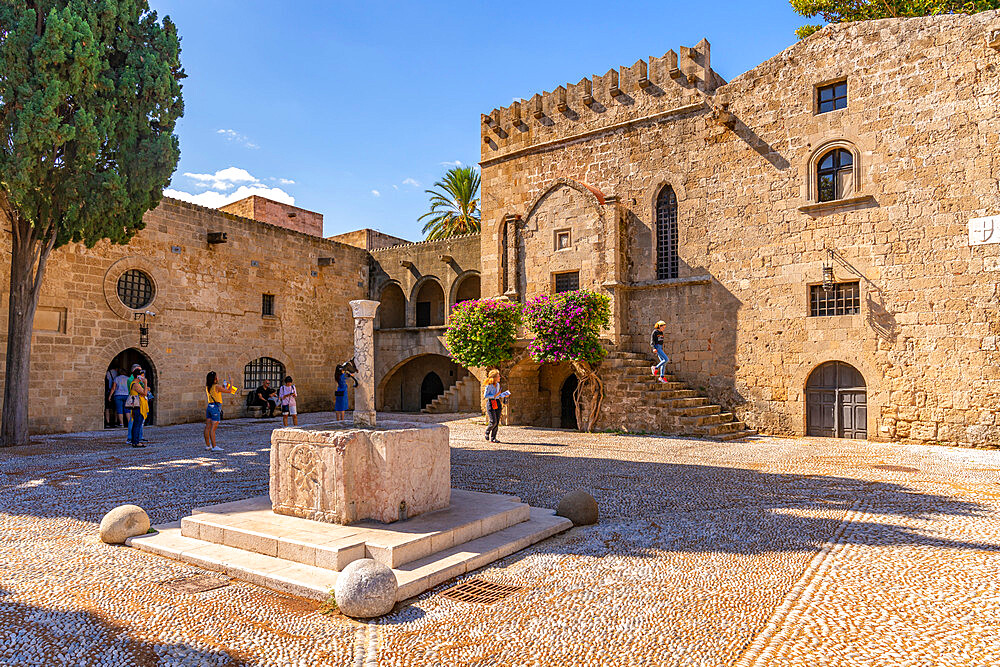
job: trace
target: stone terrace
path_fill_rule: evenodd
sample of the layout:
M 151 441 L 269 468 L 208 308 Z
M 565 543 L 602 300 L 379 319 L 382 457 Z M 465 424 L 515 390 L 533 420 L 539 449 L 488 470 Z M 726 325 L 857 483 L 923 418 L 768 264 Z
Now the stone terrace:
M 1000 452 L 820 439 L 755 438 L 730 444 L 696 439 L 576 433 L 536 428 L 502 427 L 500 446 L 482 442 L 480 418 L 451 417 L 453 484 L 460 489 L 517 494 L 530 504 L 553 508 L 563 494 L 579 486 L 593 491 L 604 515 L 599 525 L 570 531 L 466 576 L 523 587 L 511 596 L 489 605 L 454 601 L 443 596 L 449 582 L 397 608 L 392 615 L 368 624 L 317 613 L 317 604 L 236 581 L 208 593 L 175 593 L 162 582 L 199 572 L 198 568 L 96 541 L 97 523 L 106 510 L 130 501 L 147 508 L 154 523 L 178 519 L 193 507 L 266 493 L 270 422 L 241 420 L 223 422 L 218 439 L 227 453 L 206 456 L 199 424 L 149 428 L 149 449 L 126 449 L 120 431 L 40 437 L 31 447 L 3 451 L 0 474 L 0 664 L 5 665 L 326 665 L 871 665 L 987 665 L 1000 663 Z M 330 419 L 330 414 L 302 415 L 302 424 Z

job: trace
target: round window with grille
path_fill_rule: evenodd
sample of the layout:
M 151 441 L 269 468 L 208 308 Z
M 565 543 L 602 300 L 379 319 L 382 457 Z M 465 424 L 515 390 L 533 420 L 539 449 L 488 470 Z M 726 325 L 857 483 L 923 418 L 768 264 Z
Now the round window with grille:
M 154 294 L 154 288 L 151 278 L 145 273 L 136 269 L 131 269 L 126 271 L 118 278 L 117 291 L 120 300 L 127 307 L 134 310 L 144 308 L 152 302 Z

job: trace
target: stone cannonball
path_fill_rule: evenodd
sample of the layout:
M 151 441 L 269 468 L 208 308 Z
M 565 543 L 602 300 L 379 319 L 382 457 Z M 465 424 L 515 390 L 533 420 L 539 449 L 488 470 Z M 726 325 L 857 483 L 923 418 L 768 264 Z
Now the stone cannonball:
M 389 567 L 372 559 L 359 559 L 350 563 L 338 575 L 334 591 L 335 600 L 340 611 L 347 616 L 358 618 L 370 618 L 383 615 L 391 611 L 395 603 L 398 584 L 394 574 Z
M 598 506 L 596 500 L 588 493 L 579 489 L 565 495 L 560 502 L 556 511 L 557 515 L 570 519 L 575 526 L 589 525 L 594 524 L 598 521 Z
M 124 505 L 115 508 L 106 514 L 101 521 L 99 530 L 101 541 L 110 544 L 123 544 L 127 538 L 144 534 L 148 532 L 150 527 L 149 517 L 143 509 L 134 505 Z

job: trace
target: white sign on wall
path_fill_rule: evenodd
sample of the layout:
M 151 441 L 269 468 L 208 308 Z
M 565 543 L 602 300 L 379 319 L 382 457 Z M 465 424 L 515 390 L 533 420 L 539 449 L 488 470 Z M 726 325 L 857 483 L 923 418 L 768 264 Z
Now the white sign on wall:
M 969 236 L 969 245 L 971 246 L 1000 243 L 1000 215 L 995 216 L 976 218 L 970 219 L 968 224 Z

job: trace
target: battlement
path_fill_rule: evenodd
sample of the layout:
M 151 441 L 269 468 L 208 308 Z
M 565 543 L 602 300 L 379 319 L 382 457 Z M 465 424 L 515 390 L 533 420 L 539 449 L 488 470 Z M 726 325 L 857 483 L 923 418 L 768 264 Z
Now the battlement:
M 710 43 L 703 38 L 695 47 L 680 47 L 679 54 L 671 50 L 661 57 L 654 57 L 573 83 L 569 83 L 533 96 L 527 100 L 516 100 L 510 106 L 493 110 L 490 114 L 481 116 L 482 162 L 490 162 L 542 143 L 568 137 L 691 104 L 702 104 L 705 96 L 726 83 L 710 66 Z

